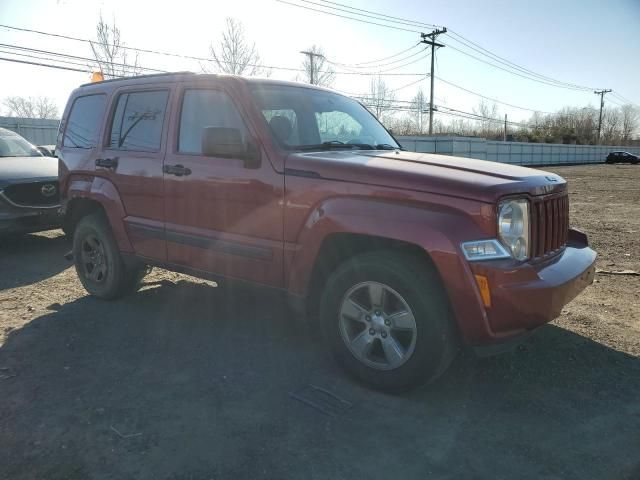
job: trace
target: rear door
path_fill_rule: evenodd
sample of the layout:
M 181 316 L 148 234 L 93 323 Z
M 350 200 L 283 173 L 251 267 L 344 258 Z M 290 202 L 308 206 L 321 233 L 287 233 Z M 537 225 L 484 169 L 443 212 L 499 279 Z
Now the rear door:
M 189 268 L 274 286 L 283 285 L 283 214 L 284 176 L 275 172 L 242 109 L 226 91 L 208 82 L 205 89 L 202 84 L 184 83 L 176 93 L 169 147 L 165 159 L 165 209 L 168 261 Z M 201 149 L 202 135 L 204 127 L 238 128 L 244 140 L 258 146 L 262 159 L 258 168 L 248 168 L 242 159 L 219 156 L 204 156 Z
M 108 103 L 108 97 L 106 93 L 100 92 L 75 98 L 63 116 L 60 126 L 57 144 L 57 155 L 60 159 L 60 165 L 69 171 L 90 173 L 94 168 L 94 163 L 101 149 L 100 144 L 100 138 Z M 61 194 L 67 186 L 61 185 Z M 69 179 L 67 174 L 64 178 Z
M 168 127 L 168 113 L 173 85 L 161 84 L 150 86 L 134 86 L 119 88 L 113 97 L 110 116 L 102 152 L 96 160 L 96 168 L 113 181 L 120 195 L 126 212 L 125 223 L 130 239 L 136 253 L 142 256 L 162 261 L 166 261 L 166 242 L 164 238 L 163 176 L 162 169 L 166 146 L 166 134 Z

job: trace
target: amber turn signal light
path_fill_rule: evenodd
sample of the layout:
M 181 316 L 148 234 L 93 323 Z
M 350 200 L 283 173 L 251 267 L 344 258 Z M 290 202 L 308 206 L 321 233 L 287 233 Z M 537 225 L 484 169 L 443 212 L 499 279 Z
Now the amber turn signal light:
M 483 303 L 485 307 L 491 307 L 491 297 L 488 280 L 486 276 L 476 274 L 475 276 L 476 282 L 480 291 L 481 296 Z

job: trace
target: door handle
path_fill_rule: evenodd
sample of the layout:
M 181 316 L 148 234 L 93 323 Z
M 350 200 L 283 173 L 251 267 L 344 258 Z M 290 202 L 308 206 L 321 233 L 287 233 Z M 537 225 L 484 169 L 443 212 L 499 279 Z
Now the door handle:
M 119 158 L 116 157 L 112 158 L 99 158 L 95 160 L 95 164 L 97 167 L 101 167 L 109 169 L 115 169 L 118 165 L 118 159 Z
M 192 174 L 191 169 L 187 168 L 182 165 L 178 164 L 179 165 L 163 165 L 163 172 L 167 174 L 178 176 L 186 176 Z

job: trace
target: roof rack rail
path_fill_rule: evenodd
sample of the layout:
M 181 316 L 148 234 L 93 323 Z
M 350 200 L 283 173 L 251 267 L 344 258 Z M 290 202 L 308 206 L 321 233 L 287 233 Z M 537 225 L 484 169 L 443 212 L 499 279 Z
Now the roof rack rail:
M 195 72 L 187 71 L 179 71 L 175 72 L 167 72 L 152 74 L 140 75 L 125 77 L 109 79 L 98 82 L 91 82 L 79 85 L 81 87 L 88 86 L 100 83 L 115 82 L 128 80 L 148 78 L 152 78 L 168 76 L 179 75 L 184 75 L 188 74 L 195 75 L 197 74 Z

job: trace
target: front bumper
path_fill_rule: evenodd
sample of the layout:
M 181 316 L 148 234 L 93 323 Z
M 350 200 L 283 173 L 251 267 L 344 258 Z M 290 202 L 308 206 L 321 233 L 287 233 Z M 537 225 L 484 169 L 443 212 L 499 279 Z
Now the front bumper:
M 596 253 L 589 247 L 586 235 L 571 229 L 568 244 L 562 252 L 546 260 L 515 265 L 513 261 L 485 262 L 469 263 L 473 274 L 487 277 L 490 288 L 491 306 L 485 308 L 488 330 L 486 340 L 474 346 L 508 343 L 519 337 L 526 337 L 527 333 L 559 316 L 564 306 L 594 281 Z
M 59 206 L 42 208 L 34 207 L 17 207 L 4 200 L 0 195 L 0 235 L 21 234 L 42 231 L 59 228 L 62 223 L 62 217 Z

